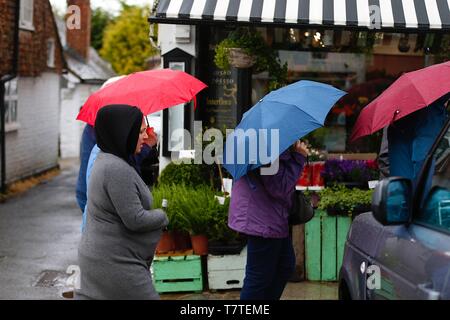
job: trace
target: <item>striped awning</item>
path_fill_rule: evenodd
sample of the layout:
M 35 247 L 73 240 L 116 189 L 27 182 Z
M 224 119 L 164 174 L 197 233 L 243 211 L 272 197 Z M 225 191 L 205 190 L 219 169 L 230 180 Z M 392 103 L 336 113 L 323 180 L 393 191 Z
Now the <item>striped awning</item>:
M 421 29 L 450 30 L 450 0 L 160 0 L 157 9 L 155 16 L 150 18 L 150 22 L 178 24 L 220 23 L 265 24 L 311 25 L 330 26 L 353 27 L 376 29 Z

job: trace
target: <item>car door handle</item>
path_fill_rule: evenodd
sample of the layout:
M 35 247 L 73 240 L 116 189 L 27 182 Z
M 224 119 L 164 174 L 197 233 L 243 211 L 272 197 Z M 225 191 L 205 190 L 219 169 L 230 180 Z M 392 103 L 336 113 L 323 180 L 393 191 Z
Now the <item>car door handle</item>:
M 421 291 L 425 293 L 427 301 L 428 300 L 439 300 L 440 296 L 440 292 L 433 289 L 433 287 L 432 283 L 428 282 L 428 283 L 419 284 L 418 287 Z

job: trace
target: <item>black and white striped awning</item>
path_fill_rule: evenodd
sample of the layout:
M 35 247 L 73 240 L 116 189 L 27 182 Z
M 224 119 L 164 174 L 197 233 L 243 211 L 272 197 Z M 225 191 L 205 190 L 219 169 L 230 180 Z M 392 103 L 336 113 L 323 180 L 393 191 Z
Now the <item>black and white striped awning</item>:
M 219 22 L 272 24 L 342 26 L 380 29 L 427 29 L 446 30 L 450 29 L 450 0 L 160 0 L 157 9 L 156 15 L 150 18 L 150 21 L 160 23 L 191 24 Z

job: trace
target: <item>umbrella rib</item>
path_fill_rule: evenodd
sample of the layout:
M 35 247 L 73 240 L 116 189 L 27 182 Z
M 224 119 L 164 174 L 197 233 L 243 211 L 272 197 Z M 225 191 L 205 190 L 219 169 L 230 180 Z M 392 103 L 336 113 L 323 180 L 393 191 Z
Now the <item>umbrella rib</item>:
M 290 106 L 298 109 L 309 116 L 318 124 L 322 126 L 325 125 L 322 123 L 310 114 L 306 112 L 307 111 L 301 109 L 300 107 L 293 104 L 281 102 L 276 102 L 279 104 L 285 105 L 286 106 Z M 327 115 L 329 112 L 328 110 Z M 268 102 L 270 102 L 269 100 Z M 331 111 L 331 108 L 330 109 Z

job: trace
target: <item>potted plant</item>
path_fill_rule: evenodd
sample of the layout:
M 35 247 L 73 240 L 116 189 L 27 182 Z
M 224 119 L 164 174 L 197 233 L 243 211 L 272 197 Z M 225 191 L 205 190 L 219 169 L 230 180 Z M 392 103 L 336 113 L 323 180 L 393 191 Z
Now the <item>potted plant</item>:
M 163 199 L 167 200 L 167 208 L 163 208 L 168 216 L 169 223 L 166 231 L 163 232 L 162 236 L 157 248 L 157 253 L 166 253 L 172 251 L 183 251 L 191 248 L 190 237 L 183 218 L 177 207 L 175 196 L 180 193 L 183 189 L 175 185 L 161 185 L 153 189 L 153 204 L 154 208 L 162 208 L 162 203 Z
M 230 33 L 227 38 L 220 42 L 216 47 L 214 60 L 218 68 L 225 70 L 229 70 L 231 66 L 239 68 L 248 68 L 253 67 L 256 74 L 264 71 L 268 71 L 270 79 L 269 86 L 269 90 L 274 90 L 287 84 L 287 62 L 282 66 L 276 51 L 266 44 L 265 40 L 256 29 L 247 27 L 240 27 Z
M 219 210 L 211 213 L 208 234 L 208 245 L 209 253 L 215 255 L 238 254 L 241 252 L 246 243 L 239 233 L 228 227 L 228 213 L 230 201 L 230 197 L 225 197 L 224 204 L 219 207 Z
M 353 217 L 360 213 L 370 211 L 373 190 L 351 189 L 341 185 L 336 185 L 334 186 L 325 188 L 320 194 L 320 199 L 318 209 L 327 211 L 328 215 L 333 216 L 339 215 L 346 216 L 350 215 Z
M 185 228 L 189 231 L 193 250 L 195 254 L 202 255 L 206 255 L 208 252 L 208 240 L 207 236 L 211 225 L 211 215 L 220 210 L 221 206 L 218 201 L 214 196 L 214 191 L 206 186 L 200 186 L 196 188 L 181 186 L 178 189 L 173 205 L 179 219 Z
M 322 173 L 322 177 L 324 178 L 326 186 L 331 186 L 335 184 L 340 184 L 350 188 L 355 188 L 368 189 L 368 181 L 373 180 L 377 180 L 379 174 L 374 161 L 370 162 L 359 160 L 345 160 L 331 159 L 326 161 Z

